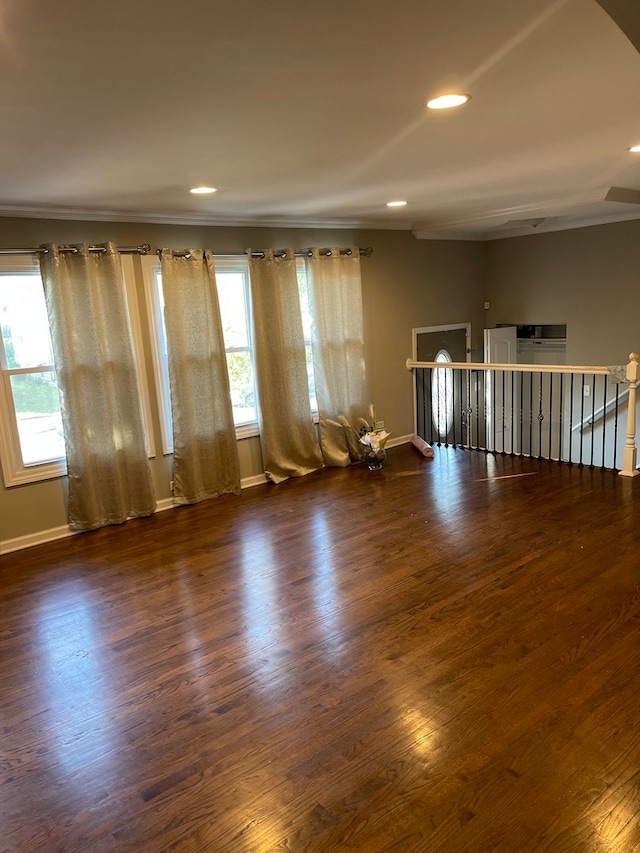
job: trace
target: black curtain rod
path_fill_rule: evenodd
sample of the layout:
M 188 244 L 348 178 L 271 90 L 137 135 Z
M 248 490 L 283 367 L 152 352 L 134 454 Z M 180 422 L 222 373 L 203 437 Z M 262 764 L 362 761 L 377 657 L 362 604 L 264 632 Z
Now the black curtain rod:
M 295 250 L 294 253 L 296 257 L 311 257 L 313 253 L 311 249 Z M 360 256 L 369 257 L 373 254 L 373 247 L 359 248 L 359 252 Z M 264 250 L 257 250 L 251 253 L 251 257 L 265 258 L 266 254 Z M 277 250 L 272 253 L 276 257 L 283 258 L 287 256 L 288 250 Z M 325 256 L 331 256 L 333 251 L 329 248 L 319 249 L 319 254 Z M 339 249 L 339 255 L 351 256 L 352 252 L 351 248 Z
M 311 249 L 294 250 L 295 257 L 311 257 L 313 253 Z M 244 257 L 249 253 L 246 251 L 241 253 L 225 252 L 218 253 L 220 257 Z M 359 253 L 361 257 L 370 257 L 373 253 L 373 247 L 359 248 Z M 187 250 L 177 250 L 172 252 L 173 257 L 190 257 L 190 252 Z M 267 253 L 263 250 L 257 250 L 250 253 L 252 257 L 264 259 Z M 274 257 L 284 258 L 288 255 L 288 250 L 275 250 L 273 253 Z M 331 248 L 319 249 L 319 254 L 323 256 L 331 256 L 332 252 Z M 340 255 L 350 256 L 352 253 L 352 248 L 345 248 L 339 250 Z M 155 253 L 161 254 L 162 250 L 160 249 Z
M 47 254 L 49 250 L 44 247 L 39 247 L 35 248 L 0 248 L 0 255 L 17 255 L 40 254 Z M 149 244 L 144 244 L 137 246 L 121 247 L 117 247 L 118 252 L 122 254 L 147 254 L 151 248 Z M 78 249 L 74 246 L 60 246 L 58 251 L 62 252 L 77 253 Z M 106 252 L 106 247 L 102 246 L 89 246 L 89 252 L 102 253 Z
M 0 248 L 0 255 L 14 255 L 47 254 L 49 250 L 45 247 L 33 247 L 31 248 Z M 117 247 L 118 252 L 122 254 L 139 254 L 144 255 L 149 253 L 151 249 L 150 244 L 144 244 L 137 246 L 129 246 Z M 303 250 L 296 250 L 294 253 L 296 257 L 312 257 L 312 250 L 307 249 Z M 370 257 L 374 251 L 372 247 L 359 248 L 360 257 Z M 59 246 L 59 252 L 77 253 L 78 249 L 74 246 Z M 92 246 L 88 247 L 90 252 L 101 253 L 107 252 L 105 246 Z M 267 253 L 263 250 L 251 252 L 251 257 L 265 258 Z M 288 250 L 277 250 L 273 253 L 275 257 L 285 258 Z M 174 251 L 172 255 L 185 257 L 189 256 L 188 250 Z M 319 250 L 319 254 L 325 256 L 331 256 L 333 250 L 326 248 Z M 348 256 L 352 254 L 351 248 L 339 249 L 340 254 Z M 228 256 L 247 256 L 247 251 L 240 253 L 219 253 Z M 155 254 L 160 254 L 162 250 L 158 249 Z

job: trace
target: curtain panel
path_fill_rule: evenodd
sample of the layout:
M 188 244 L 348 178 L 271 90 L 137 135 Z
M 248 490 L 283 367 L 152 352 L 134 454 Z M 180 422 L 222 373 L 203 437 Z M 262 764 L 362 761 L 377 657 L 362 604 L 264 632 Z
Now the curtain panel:
M 139 388 L 135 366 L 121 262 L 116 246 L 108 242 L 104 252 L 90 252 L 87 245 L 78 245 L 75 252 L 61 252 L 59 246 L 51 244 L 39 258 L 51 331 L 65 437 L 69 490 L 69 527 L 74 530 L 86 530 L 122 522 L 131 517 L 150 515 L 155 509 L 151 473 L 146 450 Z
M 353 247 L 350 255 L 341 255 L 339 248 L 332 248 L 330 255 L 321 254 L 316 247 L 305 260 L 312 320 L 312 343 L 314 371 L 320 422 L 321 447 L 325 464 L 329 466 L 345 466 L 363 457 L 364 446 L 359 442 L 359 430 L 362 425 L 372 421 L 372 410 L 365 366 L 364 349 L 362 293 L 359 247 Z
M 188 253 L 175 255 L 170 249 L 163 249 L 160 254 L 169 370 L 174 449 L 174 500 L 180 504 L 189 504 L 228 493 L 240 494 L 240 472 L 223 333 L 215 277 L 213 257 L 209 251 L 189 249 Z
M 301 315 L 295 256 L 293 250 L 288 250 L 285 258 L 274 255 L 273 250 L 266 250 L 264 258 L 254 258 L 248 249 L 253 315 L 256 380 L 258 389 L 260 438 L 265 474 L 273 482 L 278 483 L 291 476 L 303 476 L 322 467 L 323 462 L 311 410 L 304 335 Z

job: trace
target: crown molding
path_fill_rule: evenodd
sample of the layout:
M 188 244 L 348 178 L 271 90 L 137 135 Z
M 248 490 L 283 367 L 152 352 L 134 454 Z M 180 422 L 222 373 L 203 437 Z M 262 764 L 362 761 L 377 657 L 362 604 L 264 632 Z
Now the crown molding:
M 411 223 L 394 221 L 374 221 L 363 219 L 296 219 L 279 216 L 263 217 L 213 216 L 196 212 L 110 210 L 76 207 L 63 207 L 31 206 L 0 204 L 0 216 L 5 217 L 92 221 L 128 222 L 149 224 L 236 227 L 269 227 L 306 229 L 310 228 L 344 230 L 411 230 Z
M 412 232 L 416 239 L 493 240 L 516 236 L 575 229 L 632 220 L 640 218 L 640 211 L 627 203 L 632 197 L 622 197 L 621 193 L 632 194 L 636 191 L 620 190 L 614 187 L 606 187 L 568 196 L 559 200 L 552 200 L 486 211 L 464 216 L 428 221 L 414 225 Z M 599 205 L 605 202 L 623 203 L 611 208 L 611 212 L 588 210 L 591 205 Z M 539 217 L 543 221 L 534 226 L 526 220 Z M 583 212 L 575 212 L 582 208 Z
M 477 212 L 473 214 L 414 222 L 387 221 L 360 219 L 345 220 L 308 218 L 216 216 L 193 212 L 112 210 L 77 207 L 32 206 L 0 204 L 0 217 L 6 217 L 150 224 L 219 227 L 248 227 L 335 230 L 367 230 L 410 231 L 417 240 L 489 241 L 511 237 L 575 229 L 632 220 L 640 218 L 639 192 L 615 187 L 605 187 L 555 200 Z M 605 202 L 611 204 L 611 213 L 589 211 L 588 207 Z M 528 222 L 529 218 L 547 219 L 534 227 Z M 575 213 L 576 209 L 584 208 L 584 213 Z

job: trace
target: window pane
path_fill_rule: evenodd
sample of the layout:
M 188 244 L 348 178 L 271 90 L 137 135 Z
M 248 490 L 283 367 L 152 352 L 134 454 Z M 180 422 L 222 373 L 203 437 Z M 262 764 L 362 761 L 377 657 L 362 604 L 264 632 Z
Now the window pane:
M 243 351 L 227 353 L 227 359 L 234 419 L 235 425 L 256 422 L 257 418 L 253 372 L 250 351 Z
M 7 368 L 21 368 L 52 364 L 53 360 L 45 300 L 40 276 L 36 274 L 0 274 L 0 318 Z
M 161 274 L 160 270 L 156 270 L 154 278 L 155 282 L 155 291 L 157 296 L 159 316 L 160 321 L 158 329 L 159 333 L 159 341 L 161 353 L 167 359 L 166 329 L 164 322 L 164 312 L 165 306 Z
M 446 437 L 450 431 L 453 419 L 453 371 L 449 368 L 432 370 L 432 409 L 433 421 L 440 437 Z M 445 350 L 439 350 L 434 361 L 441 363 L 452 362 L 450 354 Z
M 304 336 L 306 341 L 311 341 L 311 315 L 309 307 L 308 289 L 307 282 L 306 271 L 303 261 L 297 263 L 297 272 L 298 288 L 300 299 L 300 303 Z
M 10 379 L 18 427 L 18 431 L 24 466 L 65 458 L 65 449 L 58 391 L 54 372 L 12 375 Z
M 216 281 L 226 349 L 245 348 L 249 345 L 245 296 L 245 276 L 240 272 L 220 272 L 216 270 Z
M 318 408 L 315 387 L 315 379 L 313 366 L 312 349 L 310 344 L 305 345 L 306 357 L 306 364 L 309 386 L 309 392 L 311 408 L 312 412 L 317 412 Z
M 297 275 L 303 330 L 306 347 L 306 363 L 309 386 L 309 393 L 312 412 L 317 412 L 318 408 L 315 389 L 315 382 L 311 341 L 311 332 L 312 324 L 308 292 L 308 286 L 305 266 L 303 260 L 297 261 Z

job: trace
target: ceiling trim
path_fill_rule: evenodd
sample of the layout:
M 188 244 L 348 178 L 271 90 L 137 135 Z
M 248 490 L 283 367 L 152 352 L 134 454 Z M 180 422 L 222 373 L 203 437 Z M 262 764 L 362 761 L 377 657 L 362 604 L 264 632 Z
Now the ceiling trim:
M 635 201 L 635 191 L 612 187 L 604 187 L 567 196 L 560 200 L 550 200 L 475 213 L 470 215 L 438 220 L 432 220 L 414 224 L 412 232 L 417 239 L 463 239 L 490 240 L 535 233 L 574 229 L 631 220 L 640 218 L 640 211 L 627 203 Z M 570 213 L 563 216 L 563 211 L 605 202 L 622 203 L 622 207 L 612 207 L 611 212 L 599 212 L 590 216 L 582 213 L 578 217 Z M 535 226 L 526 221 L 534 216 L 549 222 L 538 222 Z M 522 220 L 520 227 L 514 220 Z M 499 230 L 503 225 L 505 230 Z
M 201 213 L 185 212 L 175 212 L 104 210 L 74 207 L 19 206 L 0 204 L 0 216 L 5 217 L 93 221 L 128 222 L 153 224 L 180 225 L 296 228 L 337 229 L 411 230 L 411 223 L 370 221 L 362 219 L 344 220 L 289 219 L 285 217 L 253 217 L 213 216 Z

